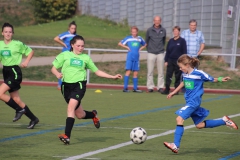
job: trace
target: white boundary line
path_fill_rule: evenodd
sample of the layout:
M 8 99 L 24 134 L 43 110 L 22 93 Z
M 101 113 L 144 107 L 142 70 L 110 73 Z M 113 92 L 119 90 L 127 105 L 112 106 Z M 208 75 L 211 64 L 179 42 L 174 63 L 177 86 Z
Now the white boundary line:
M 121 143 L 116 145 L 101 149 L 93 151 L 88 152 L 83 154 L 70 157 L 63 159 L 61 160 L 76 160 L 87 157 L 97 154 L 112 150 L 127 146 L 133 144 L 130 140 L 129 142 Z M 172 130 L 171 130 L 158 134 L 152 135 L 147 137 L 147 139 L 151 139 L 167 135 L 174 133 L 175 129 Z M 191 125 L 184 127 L 184 130 L 193 128 L 196 126 L 194 125 Z M 240 112 L 239 114 L 232 115 L 228 116 L 231 118 L 240 116 Z

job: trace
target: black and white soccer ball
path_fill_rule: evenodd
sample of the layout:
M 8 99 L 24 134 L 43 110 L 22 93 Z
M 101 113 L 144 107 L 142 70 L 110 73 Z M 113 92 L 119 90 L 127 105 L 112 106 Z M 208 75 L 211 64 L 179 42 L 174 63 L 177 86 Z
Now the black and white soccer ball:
M 137 127 L 133 129 L 132 130 L 130 133 L 130 138 L 134 144 L 141 144 L 145 142 L 147 138 L 147 133 L 144 129 L 140 127 Z

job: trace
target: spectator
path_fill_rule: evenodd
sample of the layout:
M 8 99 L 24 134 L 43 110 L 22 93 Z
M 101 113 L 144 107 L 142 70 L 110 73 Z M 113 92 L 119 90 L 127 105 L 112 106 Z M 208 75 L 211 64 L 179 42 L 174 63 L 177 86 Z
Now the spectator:
M 146 35 L 147 52 L 148 52 L 147 59 L 147 88 L 149 93 L 153 92 L 155 86 L 154 83 L 153 78 L 153 74 L 155 63 L 157 63 L 158 76 L 157 81 L 157 88 L 158 92 L 162 93 L 163 92 L 164 84 L 164 48 L 166 36 L 166 32 L 165 28 L 162 27 L 161 22 L 161 17 L 159 16 L 155 16 L 153 20 L 154 25 L 147 30 Z
M 166 76 L 165 90 L 164 91 L 162 94 L 169 94 L 173 73 L 175 73 L 175 80 L 174 87 L 177 88 L 180 83 L 181 73 L 182 73 L 178 66 L 177 61 L 180 56 L 184 54 L 186 54 L 187 50 L 186 43 L 185 39 L 181 38 L 180 35 L 180 28 L 179 26 L 175 26 L 172 30 L 173 31 L 173 35 L 174 37 L 169 40 L 166 50 L 165 59 L 165 66 L 167 67 Z M 179 92 L 175 93 L 178 94 L 178 93 Z

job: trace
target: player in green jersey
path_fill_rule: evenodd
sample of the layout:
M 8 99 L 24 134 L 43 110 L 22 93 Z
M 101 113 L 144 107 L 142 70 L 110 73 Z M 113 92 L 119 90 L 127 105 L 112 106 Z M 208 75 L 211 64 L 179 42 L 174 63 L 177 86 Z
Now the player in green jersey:
M 20 98 L 18 90 L 22 87 L 20 85 L 22 81 L 22 73 L 20 68 L 19 65 L 23 68 L 27 67 L 29 62 L 31 59 L 34 53 L 32 49 L 21 42 L 12 39 L 13 34 L 14 30 L 12 25 L 8 23 L 4 23 L 2 27 L 2 34 L 4 38 L 4 40 L 0 41 L 0 60 L 3 66 L 3 71 L 4 82 L 1 84 L 0 89 L 0 99 L 6 103 L 9 106 L 15 110 L 16 110 L 16 114 L 13 120 L 13 122 L 14 122 L 20 119 L 23 114 L 24 114 L 31 120 L 27 128 L 29 129 L 33 129 L 35 125 L 39 122 L 39 119 L 31 112 L 29 108 Z M 24 55 L 24 53 L 27 57 L 25 61 L 21 63 L 22 59 L 22 55 Z M 6 94 L 7 90 L 9 92 L 10 96 Z
M 57 56 L 53 62 L 53 66 L 51 70 L 54 75 L 58 78 L 62 78 L 63 81 L 61 87 L 61 91 L 65 99 L 68 104 L 66 124 L 65 129 L 65 134 L 59 135 L 59 139 L 65 144 L 69 144 L 70 142 L 71 131 L 73 127 L 75 120 L 75 115 L 79 119 L 92 119 L 94 124 L 96 128 L 100 128 L 100 121 L 97 115 L 97 110 L 89 111 L 83 110 L 83 107 L 81 105 L 81 101 L 84 96 L 86 89 L 87 78 L 87 74 L 86 69 L 89 69 L 97 75 L 97 76 L 106 78 L 117 79 L 121 79 L 122 77 L 120 74 L 110 75 L 98 69 L 95 65 L 92 60 L 87 54 L 83 54 L 84 46 L 84 40 L 82 36 L 77 35 L 70 41 L 71 47 L 70 51 L 66 51 L 61 53 Z M 58 71 L 59 68 L 61 68 L 61 72 Z

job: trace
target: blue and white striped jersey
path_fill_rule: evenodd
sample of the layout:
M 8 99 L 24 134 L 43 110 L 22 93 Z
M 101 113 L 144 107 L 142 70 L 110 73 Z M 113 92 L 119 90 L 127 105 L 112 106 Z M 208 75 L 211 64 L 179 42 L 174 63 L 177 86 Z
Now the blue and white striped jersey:
M 67 48 L 63 47 L 62 52 L 65 51 L 70 51 L 71 46 L 70 43 L 71 39 L 77 34 L 72 34 L 68 31 L 67 31 L 63 33 L 58 35 L 61 40 L 66 44 Z
M 186 105 L 188 106 L 199 107 L 201 104 L 201 99 L 204 92 L 203 83 L 209 81 L 213 82 L 214 80 L 214 78 L 201 70 L 195 69 L 189 74 L 183 73 L 183 80 L 186 91 L 184 95 L 187 104 Z
M 128 51 L 127 60 L 138 61 L 139 59 L 139 49 L 146 44 L 144 40 L 141 36 L 137 36 L 135 39 L 134 37 L 130 35 L 130 36 L 125 37 L 122 41 L 121 39 L 121 43 L 124 45 L 127 45 L 130 49 L 130 51 Z

